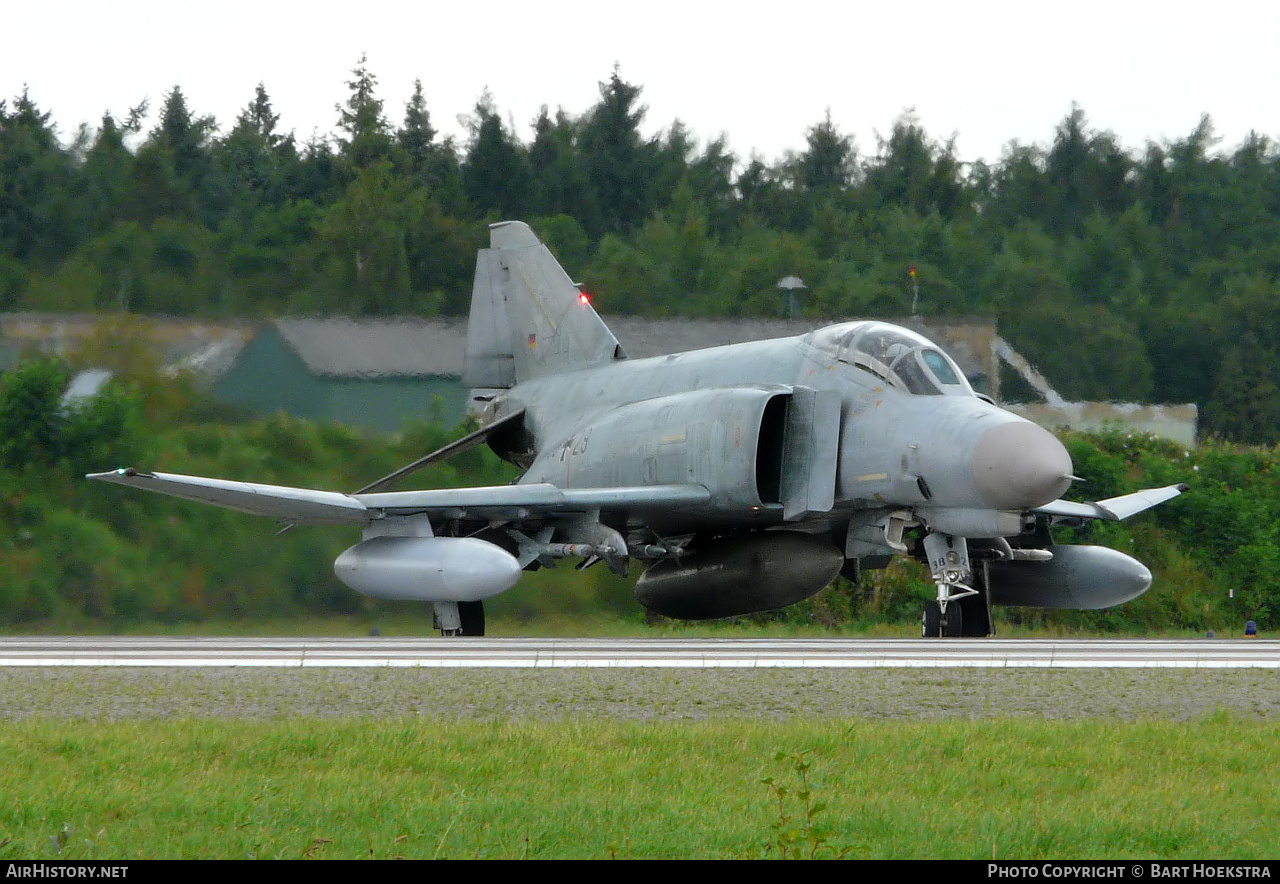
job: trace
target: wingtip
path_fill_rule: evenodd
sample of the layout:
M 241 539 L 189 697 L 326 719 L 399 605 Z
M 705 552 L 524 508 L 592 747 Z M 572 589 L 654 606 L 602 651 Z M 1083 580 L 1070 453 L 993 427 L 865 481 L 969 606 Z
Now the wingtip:
M 103 472 L 86 474 L 86 479 L 112 480 L 120 478 L 131 478 L 139 476 L 151 478 L 152 474 L 140 471 L 132 467 L 121 467 L 114 470 Z

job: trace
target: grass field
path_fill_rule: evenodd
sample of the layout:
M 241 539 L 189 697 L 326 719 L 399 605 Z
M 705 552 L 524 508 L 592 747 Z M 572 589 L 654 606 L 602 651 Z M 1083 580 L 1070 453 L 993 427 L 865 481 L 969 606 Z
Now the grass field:
M 1051 721 L 1007 718 L 972 721 L 845 720 L 760 722 L 725 717 L 691 722 L 602 720 L 435 722 L 420 719 L 154 720 L 113 721 L 30 719 L 0 724 L 0 855 L 12 858 L 479 857 L 532 858 L 682 857 L 754 858 L 795 850 L 805 855 L 886 858 L 1273 858 L 1280 854 L 1280 795 L 1272 780 L 1280 765 L 1276 723 L 1218 714 L 1187 722 Z
M 1268 670 L 653 671 L 647 670 L 554 671 L 55 669 L 0 670 L 0 858 L 758 858 L 788 855 L 864 858 L 1065 859 L 1265 859 L 1280 856 L 1280 685 Z M 366 622 L 338 622 L 331 634 L 366 635 Z M 415 634 L 416 620 L 390 623 L 383 634 Z M 760 634 L 744 624 L 715 634 Z M 317 634 L 305 626 L 264 632 Z

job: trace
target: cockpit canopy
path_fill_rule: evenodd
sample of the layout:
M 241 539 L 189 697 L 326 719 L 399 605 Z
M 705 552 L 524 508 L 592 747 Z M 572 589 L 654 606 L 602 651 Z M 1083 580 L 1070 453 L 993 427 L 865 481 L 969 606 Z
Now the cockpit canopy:
M 815 348 L 834 359 L 863 369 L 893 386 L 915 395 L 975 395 L 959 368 L 941 349 L 924 337 L 901 327 L 876 321 L 857 321 L 826 327 L 810 333 L 805 339 Z

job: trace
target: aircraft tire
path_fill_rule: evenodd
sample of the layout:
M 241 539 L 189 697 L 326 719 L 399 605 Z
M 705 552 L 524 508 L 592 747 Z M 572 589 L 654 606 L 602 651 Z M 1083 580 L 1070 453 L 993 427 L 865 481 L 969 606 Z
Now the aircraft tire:
M 935 601 L 930 601 L 924 606 L 922 617 L 922 638 L 936 638 L 942 635 L 941 613 L 939 603 Z
M 946 621 L 942 626 L 942 632 L 945 637 L 964 637 L 963 624 L 963 618 L 961 606 L 957 601 L 952 601 L 947 605 Z
M 485 633 L 485 614 L 482 600 L 472 602 L 459 602 L 458 606 L 461 623 L 461 635 L 469 637 L 483 637 Z

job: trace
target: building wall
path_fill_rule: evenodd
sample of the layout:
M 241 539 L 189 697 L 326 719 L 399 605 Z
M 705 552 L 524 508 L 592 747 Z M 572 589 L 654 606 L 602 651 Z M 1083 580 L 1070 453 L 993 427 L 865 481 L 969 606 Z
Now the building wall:
M 1194 404 L 1176 405 L 1148 405 L 1129 403 L 1078 402 L 1064 402 L 1059 404 L 1037 403 L 1018 404 L 1014 403 L 1003 404 L 1004 408 L 1050 430 L 1073 430 L 1088 433 L 1122 430 L 1148 434 L 1171 440 L 1190 449 L 1195 447 L 1198 421 L 1198 410 Z
M 242 350 L 234 365 L 215 382 L 213 392 L 218 399 L 263 415 L 282 411 L 294 416 L 317 420 L 332 420 L 380 432 L 396 432 L 412 421 L 439 420 L 449 423 L 460 421 L 465 413 L 467 394 L 458 377 L 378 378 L 339 378 L 314 375 L 273 326 L 267 326 Z
M 323 379 L 326 395 L 326 416 L 340 422 L 386 432 L 400 431 L 406 424 L 425 421 L 438 421 L 450 424 L 460 422 L 466 413 L 468 394 L 459 377 L 436 377 L 419 378 L 371 379 Z
M 219 400 L 243 407 L 260 414 L 269 414 L 281 411 L 297 416 L 318 419 L 325 417 L 329 408 L 325 386 L 308 372 L 304 364 L 272 326 L 266 326 L 242 349 L 234 364 L 214 382 L 212 392 Z

